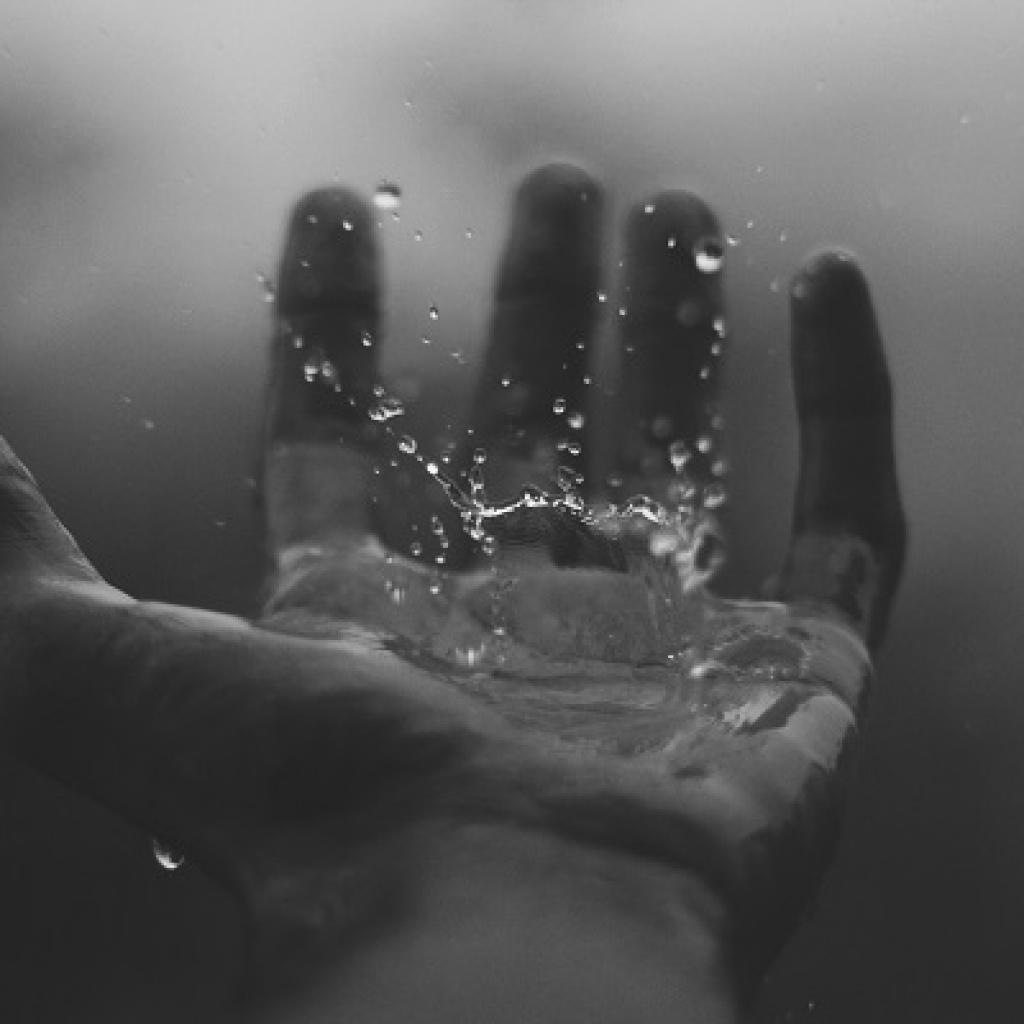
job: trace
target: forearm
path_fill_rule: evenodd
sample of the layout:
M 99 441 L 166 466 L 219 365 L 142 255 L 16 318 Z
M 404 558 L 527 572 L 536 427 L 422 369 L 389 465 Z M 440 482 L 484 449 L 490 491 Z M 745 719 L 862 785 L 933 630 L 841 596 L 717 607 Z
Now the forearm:
M 33 584 L 7 615 L 0 650 L 0 732 L 6 746 L 39 771 L 103 803 L 176 847 L 229 885 L 237 885 L 241 863 L 277 834 L 328 814 L 355 822 L 373 806 L 406 806 L 412 793 L 456 769 L 475 746 L 476 726 L 470 711 L 426 676 L 416 675 L 386 651 L 298 640 L 264 632 L 236 618 L 169 606 L 138 603 L 101 584 Z

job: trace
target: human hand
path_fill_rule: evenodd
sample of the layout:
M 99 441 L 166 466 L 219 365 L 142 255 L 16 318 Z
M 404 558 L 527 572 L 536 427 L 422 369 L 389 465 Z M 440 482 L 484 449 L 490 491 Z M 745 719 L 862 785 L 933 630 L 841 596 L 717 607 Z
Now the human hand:
M 847 757 L 902 565 L 905 529 L 891 454 L 891 389 L 866 285 L 852 258 L 838 253 L 819 254 L 797 275 L 792 290 L 794 384 L 802 439 L 791 545 L 771 602 L 722 602 L 701 586 L 721 542 L 712 515 L 719 501 L 716 347 L 724 343 L 720 227 L 700 199 L 669 192 L 633 209 L 626 227 L 626 316 L 619 318 L 623 365 L 609 487 L 585 459 L 593 418 L 574 429 L 567 418 L 585 412 L 586 370 L 600 304 L 600 190 L 581 170 L 552 166 L 529 176 L 517 196 L 467 448 L 485 452 L 480 475 L 458 478 L 425 448 L 403 453 L 395 406 L 379 376 L 380 288 L 372 210 L 344 189 L 311 194 L 294 213 L 277 284 L 264 480 L 268 546 L 276 567 L 265 614 L 255 631 L 219 616 L 134 603 L 103 584 L 50 514 L 23 467 L 7 452 L 2 501 L 6 685 L 0 694 L 6 740 L 30 762 L 98 797 L 194 858 L 264 914 L 278 875 L 293 877 L 326 839 L 279 842 L 295 804 L 316 805 L 316 822 L 426 780 L 451 804 L 452 761 L 468 760 L 499 814 L 526 815 L 507 795 L 526 787 L 544 828 L 586 843 L 666 862 L 707 879 L 728 908 L 730 952 L 740 989 L 748 990 L 795 923 L 831 852 Z M 415 492 L 426 561 L 386 548 L 381 535 L 409 551 L 418 538 L 395 526 L 388 511 Z M 355 771 L 364 782 L 340 795 L 334 780 Z M 49 730 L 47 723 L 69 721 L 69 701 L 77 709 L 76 728 Z M 636 492 L 655 500 L 625 509 L 620 500 Z

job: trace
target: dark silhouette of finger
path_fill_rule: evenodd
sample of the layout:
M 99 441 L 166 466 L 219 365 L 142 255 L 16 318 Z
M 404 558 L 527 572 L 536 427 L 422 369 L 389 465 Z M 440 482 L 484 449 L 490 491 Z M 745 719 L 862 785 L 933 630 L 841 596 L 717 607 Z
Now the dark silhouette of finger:
M 330 188 L 312 191 L 300 200 L 291 215 L 280 264 L 273 320 L 265 445 L 265 483 L 268 538 L 272 552 L 299 544 L 324 543 L 368 530 L 372 464 L 378 438 L 382 395 L 377 376 L 380 318 L 380 285 L 374 221 L 367 203 L 350 189 Z
M 526 482 L 552 490 L 560 466 L 564 468 L 562 483 L 577 480 L 586 473 L 583 433 L 587 357 L 598 310 L 602 197 L 599 187 L 586 172 L 570 164 L 551 164 L 527 175 L 514 197 L 508 240 L 499 265 L 487 350 L 471 414 L 474 445 L 486 452 L 485 477 L 490 498 L 511 498 Z
M 800 469 L 794 508 L 792 539 L 781 580 L 781 597 L 827 604 L 851 621 L 873 650 L 883 639 L 890 605 L 902 571 L 906 544 L 906 524 L 896 476 L 892 431 L 892 389 L 881 338 L 866 280 L 850 254 L 828 250 L 811 258 L 794 280 L 791 293 L 793 379 L 800 432 Z
M 627 218 L 625 246 L 626 271 L 624 311 L 620 321 L 621 374 L 618 422 L 612 459 L 613 493 L 618 496 L 643 492 L 662 501 L 699 503 L 705 495 L 713 507 L 725 495 L 718 477 L 723 471 L 716 413 L 721 356 L 726 332 L 722 280 L 724 244 L 716 216 L 702 199 L 685 191 L 667 191 L 635 206 Z

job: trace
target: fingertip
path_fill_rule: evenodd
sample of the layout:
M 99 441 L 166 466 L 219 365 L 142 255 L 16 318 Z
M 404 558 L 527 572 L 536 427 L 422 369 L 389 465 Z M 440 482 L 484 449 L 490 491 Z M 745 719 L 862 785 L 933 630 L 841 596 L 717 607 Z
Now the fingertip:
M 286 315 L 336 303 L 376 307 L 379 278 L 376 237 L 373 231 L 373 217 L 369 204 L 354 190 L 340 186 L 311 190 L 297 202 L 290 217 L 279 270 L 277 302 L 279 312 Z
M 532 297 L 540 293 L 555 293 L 563 298 L 583 294 L 593 300 L 600 276 L 600 235 L 604 193 L 597 182 L 584 168 L 568 163 L 550 163 L 537 168 L 525 176 L 515 193 L 508 241 L 503 258 L 496 289 L 498 301 Z
M 801 417 L 861 415 L 887 412 L 891 405 L 891 387 L 882 341 L 866 276 L 852 252 L 838 248 L 830 248 L 811 254 L 794 278 L 790 290 L 792 329 L 792 360 L 798 413 Z

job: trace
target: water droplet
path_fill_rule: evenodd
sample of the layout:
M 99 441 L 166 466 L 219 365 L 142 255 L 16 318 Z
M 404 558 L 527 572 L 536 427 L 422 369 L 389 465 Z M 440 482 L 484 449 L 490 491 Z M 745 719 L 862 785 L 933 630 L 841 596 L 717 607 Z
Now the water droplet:
M 270 304 L 274 302 L 276 297 L 276 291 L 274 286 L 270 279 L 262 273 L 256 273 L 255 278 L 261 290 L 262 297 L 264 302 Z
M 697 449 L 702 453 L 709 453 L 713 445 L 713 440 L 708 434 L 702 434 L 697 437 L 696 442 Z
M 650 215 L 654 213 L 656 208 L 654 203 L 647 203 L 644 207 L 644 214 Z
M 716 316 L 712 322 L 712 326 L 715 333 L 719 338 L 725 338 L 727 333 L 727 327 L 725 319 L 723 316 Z
M 724 251 L 720 240 L 713 236 L 705 236 L 696 242 L 693 249 L 694 260 L 698 270 L 704 273 L 716 273 L 721 270 L 724 259 Z
M 392 396 L 385 395 L 379 399 L 378 403 L 370 408 L 368 414 L 370 418 L 376 422 L 383 422 L 393 418 L 404 414 L 404 406 L 400 400 Z
M 405 454 L 411 455 L 415 453 L 417 449 L 417 443 L 415 439 L 409 435 L 403 435 L 398 442 L 398 449 Z
M 421 338 L 421 343 L 424 345 L 431 345 L 431 338 L 424 334 Z
M 503 388 L 507 388 L 510 387 L 512 382 L 510 377 L 504 376 L 506 377 L 502 377 L 500 383 Z
M 418 541 L 414 541 L 410 543 L 409 548 L 410 554 L 414 557 L 418 557 L 422 554 L 423 548 L 422 543 Z
M 651 427 L 651 432 L 654 438 L 658 440 L 663 440 L 669 437 L 674 431 L 674 423 L 672 417 L 665 415 L 658 415 L 653 421 Z
M 725 238 L 728 245 L 734 247 L 739 245 L 739 239 L 734 236 L 730 234 L 726 234 Z
M 371 347 L 373 344 L 373 339 L 371 333 L 365 330 L 361 334 L 361 340 L 363 347 Z
M 709 366 L 704 366 L 700 369 L 699 374 L 700 378 L 706 380 L 710 378 L 711 370 Z
M 568 494 L 572 493 L 581 482 L 581 478 L 579 474 L 570 467 L 562 465 L 557 468 L 555 481 L 558 487 L 563 493 Z
M 776 277 L 777 278 L 773 278 L 769 285 L 769 289 L 774 293 L 778 293 L 781 287 L 781 283 L 780 278 Z
M 607 475 L 606 480 L 607 485 L 612 488 L 618 488 L 623 486 L 624 480 L 621 474 L 615 473 L 614 472 Z
M 714 342 L 710 347 L 710 352 L 711 356 L 716 357 L 720 356 L 722 351 L 722 345 L 718 342 Z
M 430 593 L 436 596 L 440 594 L 442 590 L 442 579 L 439 573 L 435 572 L 431 577 L 428 585 Z
M 423 233 L 421 230 L 417 230 L 414 234 L 414 241 L 419 242 L 423 240 Z
M 439 314 L 438 307 L 433 304 L 429 307 L 428 314 L 430 319 L 435 321 L 439 319 Z
M 467 239 L 472 239 L 473 235 L 473 230 L 467 227 L 464 234 Z
M 716 481 L 706 486 L 704 490 L 703 500 L 703 504 L 706 509 L 711 510 L 721 507 L 725 502 L 727 498 L 726 490 L 721 483 Z
M 669 447 L 669 459 L 676 473 L 680 473 L 692 456 L 688 446 L 684 441 L 678 440 L 673 442 Z
M 780 243 L 786 242 L 788 238 L 788 235 L 786 231 L 781 231 L 779 235 L 779 239 Z
M 499 547 L 497 539 L 492 535 L 485 535 L 481 540 L 480 544 L 482 553 L 488 557 L 492 557 L 497 554 Z
M 400 186 L 394 182 L 382 178 L 377 184 L 373 198 L 374 205 L 379 209 L 395 211 L 400 207 L 402 194 Z
M 156 423 L 151 419 L 144 419 L 140 421 L 142 426 L 145 430 L 150 431 L 155 429 Z
M 711 473 L 716 476 L 724 476 L 728 473 L 729 469 L 728 461 L 724 458 L 719 458 L 714 461 L 711 467 Z
M 597 291 L 596 295 L 598 302 L 603 303 L 607 301 L 607 293 L 602 291 Z
M 317 354 L 313 353 L 308 356 L 304 362 L 303 367 L 303 371 L 305 379 L 308 383 L 314 381 L 320 372 L 321 360 Z
M 657 558 L 662 558 L 672 554 L 678 549 L 683 539 L 677 530 L 667 528 L 654 530 L 649 538 L 648 545 L 651 555 Z
M 667 247 L 670 249 L 674 249 L 677 244 L 677 240 L 675 236 L 670 236 L 667 241 Z
M 483 647 L 478 648 L 457 648 L 455 652 L 455 658 L 457 663 L 462 666 L 468 668 L 473 668 L 483 659 Z
M 171 871 L 178 869 L 184 862 L 184 856 L 175 851 L 154 837 L 152 840 L 152 848 L 154 856 L 160 866 L 165 869 Z
M 297 350 L 302 349 L 305 343 L 304 338 L 300 335 L 294 335 L 292 341 L 293 347 Z
M 487 452 L 485 448 L 479 447 L 474 450 L 472 457 L 473 463 L 478 466 L 483 465 L 487 459 Z
M 582 429 L 585 422 L 585 418 L 583 414 L 579 412 L 571 412 L 567 418 L 568 425 L 571 429 L 578 430 Z
M 342 223 L 344 230 L 350 232 L 355 228 L 353 224 L 349 219 L 344 219 Z

